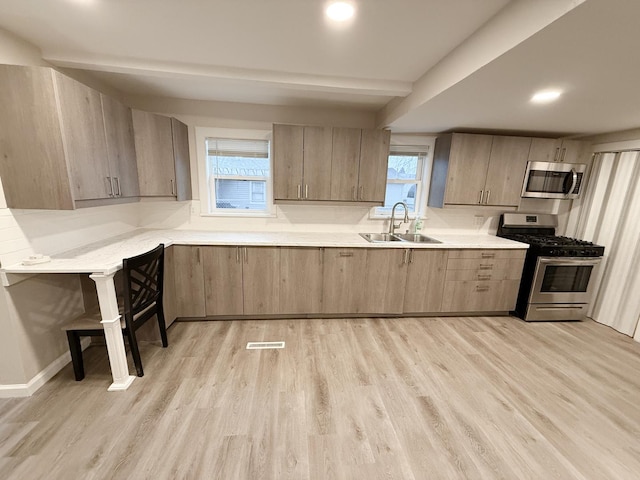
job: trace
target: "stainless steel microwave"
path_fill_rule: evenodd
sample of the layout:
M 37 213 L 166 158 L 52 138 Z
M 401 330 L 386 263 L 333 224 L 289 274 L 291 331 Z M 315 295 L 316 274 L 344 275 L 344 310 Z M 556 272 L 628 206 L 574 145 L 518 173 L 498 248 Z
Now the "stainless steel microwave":
M 561 199 L 571 199 L 578 198 L 582 190 L 584 177 L 587 166 L 584 164 L 578 164 L 546 162 L 528 162 L 521 195 L 523 197 L 538 198 Z

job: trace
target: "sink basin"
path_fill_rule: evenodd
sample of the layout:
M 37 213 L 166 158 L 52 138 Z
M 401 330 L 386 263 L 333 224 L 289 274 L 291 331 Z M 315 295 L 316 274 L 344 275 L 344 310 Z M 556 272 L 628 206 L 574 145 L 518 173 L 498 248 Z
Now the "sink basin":
M 420 234 L 395 234 L 396 237 L 404 241 L 415 243 L 427 243 L 438 244 L 442 242 L 433 238 Z
M 396 236 L 388 233 L 361 233 L 360 235 L 368 241 L 373 243 L 390 242 L 397 242 L 402 240 Z
M 442 242 L 427 236 L 419 234 L 400 234 L 378 233 L 361 233 L 360 235 L 368 241 L 372 243 L 402 242 L 413 243 L 429 243 L 433 244 L 442 243 Z

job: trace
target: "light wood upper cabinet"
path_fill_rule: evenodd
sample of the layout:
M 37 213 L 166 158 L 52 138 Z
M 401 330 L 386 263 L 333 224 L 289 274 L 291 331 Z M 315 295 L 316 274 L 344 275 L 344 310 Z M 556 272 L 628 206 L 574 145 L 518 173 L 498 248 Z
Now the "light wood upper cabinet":
M 191 198 L 191 194 L 188 147 L 188 137 L 185 125 L 173 118 L 137 110 L 132 111 L 133 118 L 135 145 L 141 196 L 160 196 L 175 197 L 179 200 L 187 200 Z
M 273 133 L 274 171 L 273 179 L 274 199 L 293 200 L 298 200 L 301 196 L 301 187 L 303 184 L 303 160 L 304 138 L 304 127 L 300 126 L 273 124 Z
M 385 199 L 390 141 L 390 131 L 386 130 L 381 130 L 363 129 L 360 154 L 358 193 L 358 201 L 373 202 L 382 205 Z
M 484 192 L 484 205 L 507 206 L 519 206 L 520 198 L 524 176 L 527 165 L 527 159 L 532 138 L 525 137 L 493 136 L 490 159 L 486 177 Z
M 440 312 L 441 308 L 448 254 L 448 250 L 412 249 L 410 255 L 405 290 L 403 311 L 407 313 L 426 312 Z
M 563 162 L 570 163 L 582 163 L 586 160 L 583 157 L 587 143 L 575 140 L 565 140 L 549 138 L 532 138 L 531 147 L 528 158 L 529 161 Z
M 104 118 L 109 164 L 109 170 L 112 183 L 112 191 L 114 196 L 129 197 L 135 197 L 139 196 L 138 176 L 131 109 L 112 98 L 101 94 L 101 99 Z
M 102 110 L 101 94 L 94 90 L 76 81 L 57 72 L 53 72 L 57 89 L 63 137 L 72 179 L 72 192 L 75 200 L 83 200 L 107 198 L 113 195 L 113 186 L 111 182 L 108 159 L 104 120 Z
M 428 206 L 439 207 L 450 205 L 473 205 L 518 206 L 520 202 L 520 193 L 531 142 L 529 137 L 515 137 L 469 134 L 449 134 L 437 137 Z
M 333 128 L 333 149 L 331 171 L 331 195 L 329 199 L 339 201 L 352 201 L 357 199 L 358 177 L 359 173 L 362 130 L 353 128 Z
M 135 168 L 135 158 L 132 153 L 131 123 L 126 108 L 106 96 L 50 68 L 2 65 L 0 69 L 0 80 L 3 86 L 0 92 L 0 116 L 3 126 L 0 133 L 0 167 L 7 203 L 10 208 L 68 209 L 103 204 L 120 197 L 137 195 L 137 178 L 131 173 Z
M 274 200 L 283 200 L 354 202 L 362 202 L 382 204 L 385 196 L 390 132 L 383 130 L 366 130 L 349 128 L 297 126 L 273 124 L 274 160 Z

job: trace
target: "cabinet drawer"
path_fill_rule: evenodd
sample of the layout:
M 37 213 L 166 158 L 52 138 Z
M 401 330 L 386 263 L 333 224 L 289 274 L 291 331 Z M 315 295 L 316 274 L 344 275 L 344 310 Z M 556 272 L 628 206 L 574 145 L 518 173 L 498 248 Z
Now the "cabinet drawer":
M 524 259 L 526 253 L 526 249 L 451 249 L 449 252 L 449 259 L 474 259 Z
M 516 259 L 488 259 L 484 260 L 468 259 L 448 259 L 447 268 L 446 280 L 478 280 L 482 281 L 497 280 L 519 280 L 521 276 L 523 261 Z
M 449 280 L 445 282 L 442 307 L 442 310 L 446 312 L 468 312 L 466 311 L 488 312 L 509 311 L 515 308 L 515 305 L 520 282 L 516 280 L 492 281 L 453 281 Z

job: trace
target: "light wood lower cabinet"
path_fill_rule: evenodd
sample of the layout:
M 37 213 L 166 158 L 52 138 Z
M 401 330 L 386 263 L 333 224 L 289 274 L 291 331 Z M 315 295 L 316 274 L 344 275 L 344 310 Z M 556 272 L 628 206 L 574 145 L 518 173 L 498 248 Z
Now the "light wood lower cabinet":
M 446 275 L 442 300 L 442 312 L 465 312 L 469 311 L 488 312 L 509 311 L 514 309 L 517 297 L 526 250 L 477 250 L 450 250 L 448 258 Z
M 403 306 L 403 296 L 406 279 L 406 250 L 400 249 L 325 248 L 324 254 L 323 297 L 323 312 L 332 314 L 349 313 L 401 313 Z
M 413 314 L 447 312 L 502 312 L 514 309 L 526 250 L 479 250 L 382 248 L 184 246 L 173 246 L 168 264 L 173 264 L 175 317 L 188 317 L 257 315 L 370 314 Z
M 440 312 L 442 303 L 445 276 L 447 268 L 448 250 L 413 249 L 410 254 L 405 290 L 403 311 L 407 313 L 430 312 Z
M 323 313 L 362 313 L 364 293 L 364 276 L 367 263 L 367 249 L 357 248 L 325 248 L 323 256 L 324 267 L 322 288 L 323 300 Z
M 178 317 L 201 317 L 205 316 L 205 290 L 203 260 L 203 250 L 208 247 L 175 245 L 173 251 L 174 273 L 174 283 L 176 299 L 176 311 Z
M 190 247 L 201 248 L 203 252 L 203 279 L 204 287 L 203 292 L 205 308 L 201 316 L 231 315 L 270 314 L 278 313 L 279 296 L 280 260 L 278 247 Z
M 206 316 L 225 315 L 242 315 L 244 311 L 243 300 L 242 265 L 240 256 L 242 252 L 241 247 L 214 247 L 203 247 L 204 273 Z
M 279 302 L 279 312 L 285 314 L 299 314 L 322 313 L 323 269 L 323 248 L 296 248 L 280 247 L 280 279 Z

